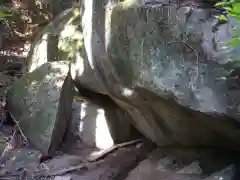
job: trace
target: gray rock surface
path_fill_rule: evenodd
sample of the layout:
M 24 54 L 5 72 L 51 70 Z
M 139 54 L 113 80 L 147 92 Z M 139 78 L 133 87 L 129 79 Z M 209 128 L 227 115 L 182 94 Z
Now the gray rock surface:
M 24 170 L 28 172 L 34 172 L 38 167 L 40 163 L 40 159 L 42 156 L 41 152 L 37 150 L 28 148 L 17 148 L 19 149 L 15 149 L 8 152 L 1 158 L 0 163 L 1 167 L 1 171 L 0 176 L 3 176 L 9 174 L 14 174 L 20 172 Z
M 133 179 L 144 180 L 148 179 L 155 180 L 207 180 L 229 180 L 234 178 L 236 173 L 234 164 L 227 165 L 226 161 L 222 161 L 223 157 L 218 157 L 205 150 L 207 149 L 201 151 L 197 151 L 193 149 L 189 151 L 190 150 L 184 151 L 184 150 L 180 153 L 174 153 L 174 150 L 166 151 L 169 153 L 164 154 L 165 149 L 160 149 L 159 151 L 155 151 L 149 155 L 150 156 L 138 164 L 139 165 L 130 172 L 128 176 L 125 180 L 135 180 Z M 191 155 L 194 151 L 195 155 Z
M 238 56 L 240 47 L 233 49 L 227 49 L 224 43 L 232 37 L 231 33 L 232 27 L 240 27 L 233 20 L 228 23 L 221 25 L 217 25 L 217 20 L 213 17 L 218 13 L 213 10 L 196 8 L 191 11 L 186 8 L 178 8 L 171 6 L 155 8 L 130 6 L 124 9 L 119 5 L 111 9 L 110 22 L 109 27 L 112 34 L 109 38 L 107 53 L 109 60 L 113 66 L 116 74 L 123 86 L 135 86 L 142 87 L 155 93 L 159 96 L 166 97 L 174 96 L 177 102 L 182 105 L 201 112 L 212 114 L 224 114 L 239 119 L 239 109 L 238 105 L 240 92 L 238 88 L 239 81 L 230 73 L 238 69 L 229 60 L 229 58 Z
M 187 166 L 183 168 L 176 172 L 176 173 L 181 174 L 187 174 L 192 175 L 190 174 L 200 175 L 202 174 L 202 170 L 199 164 L 200 163 L 196 161 Z
M 225 42 L 232 37 L 231 29 L 240 26 L 232 19 L 224 24 L 220 23 L 214 16 L 220 14 L 216 9 L 212 9 L 188 5 L 177 7 L 167 1 L 129 0 L 119 3 L 106 0 L 84 0 L 85 7 L 81 19 L 84 41 L 84 47 L 75 52 L 75 59 L 71 65 L 71 75 L 77 87 L 83 87 L 95 92 L 109 96 L 121 109 L 131 117 L 131 123 L 147 137 L 159 145 L 212 146 L 226 147 L 236 150 L 240 150 L 239 113 L 240 92 L 239 83 L 239 73 L 238 64 L 229 60 L 239 56 L 239 48 L 226 48 Z
M 91 0 L 93 6 L 86 0 L 85 9 L 82 19 L 82 23 L 86 55 L 81 54 L 83 62 L 78 66 L 76 82 L 85 87 L 96 92 L 109 95 L 120 107 L 131 115 L 133 124 L 147 137 L 159 145 L 214 146 L 222 146 L 238 150 L 240 149 L 239 130 L 239 104 L 240 100 L 239 73 L 235 62 L 228 60 L 239 56 L 239 46 L 235 49 L 226 48 L 225 42 L 232 37 L 231 28 L 240 26 L 233 19 L 222 25 L 214 16 L 220 13 L 213 9 L 206 9 L 199 7 L 192 8 L 187 6 L 177 8 L 175 5 L 164 5 L 160 3 L 156 6 L 129 0 L 116 5 L 104 6 L 108 1 Z M 90 72 L 95 72 L 97 78 L 92 78 L 94 73 Z
M 46 155 L 53 153 L 62 141 L 67 125 L 71 115 L 71 107 L 73 96 L 73 89 L 72 80 L 69 74 L 69 62 L 52 62 L 50 63 L 45 63 L 34 71 L 25 75 L 11 87 L 8 93 L 8 97 L 7 106 L 13 117 L 18 122 L 20 127 L 30 142 L 39 149 Z
M 234 178 L 235 168 L 233 165 L 230 165 L 222 169 L 217 172 L 214 173 L 208 177 L 203 180 L 214 180 L 218 179 L 225 180 L 232 180 Z

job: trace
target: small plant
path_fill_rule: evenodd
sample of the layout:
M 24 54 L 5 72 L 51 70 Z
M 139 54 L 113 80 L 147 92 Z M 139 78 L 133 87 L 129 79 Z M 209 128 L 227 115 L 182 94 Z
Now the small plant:
M 68 25 L 68 27 L 67 25 L 62 33 L 61 31 L 61 38 L 59 39 L 58 48 L 68 57 L 66 57 L 67 59 L 75 57 L 74 56 L 76 51 L 77 51 L 82 47 L 83 43 L 83 36 L 81 32 L 77 30 L 77 27 Z M 64 56 L 63 53 L 62 56 Z
M 4 20 L 6 18 L 10 16 L 12 16 L 12 11 L 8 8 L 4 6 L 0 5 L 0 20 Z

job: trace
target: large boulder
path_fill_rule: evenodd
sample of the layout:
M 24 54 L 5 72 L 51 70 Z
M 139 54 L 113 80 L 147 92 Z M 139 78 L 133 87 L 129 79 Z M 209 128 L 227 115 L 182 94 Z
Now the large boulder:
M 71 75 L 79 89 L 83 87 L 95 92 L 109 96 L 121 109 L 130 115 L 131 123 L 136 127 L 146 136 L 159 145 L 216 146 L 222 146 L 240 150 L 239 113 L 239 72 L 237 63 L 230 60 L 240 55 L 239 48 L 226 48 L 226 42 L 233 37 L 231 30 L 239 25 L 232 19 L 224 24 L 214 17 L 220 13 L 215 9 L 207 9 L 197 6 L 191 6 L 195 3 L 179 7 L 164 0 L 154 2 L 150 0 L 127 0 L 120 3 L 108 0 L 84 0 L 83 16 L 81 20 L 84 39 L 84 47 L 75 52 L 71 66 Z M 40 65 L 34 66 L 34 61 L 27 61 L 31 63 L 34 69 Z
M 85 9 L 82 19 L 82 24 L 86 54 L 86 58 L 79 58 L 81 63 L 74 66 L 77 71 L 74 78 L 77 83 L 94 91 L 110 96 L 120 107 L 131 115 L 133 124 L 144 134 L 159 145 L 214 146 L 222 146 L 240 150 L 239 113 L 240 92 L 239 83 L 239 73 L 235 63 L 229 60 L 235 57 L 239 57 L 240 53 L 239 48 L 226 48 L 226 42 L 233 36 L 231 32 L 232 28 L 240 26 L 232 19 L 224 24 L 214 17 L 220 13 L 214 9 L 206 9 L 195 6 L 176 7 L 176 5 L 158 3 L 157 5 L 146 1 L 128 0 L 114 5 L 104 6 L 108 1 L 91 0 L 91 3 L 85 1 Z M 97 78 L 93 78 L 93 70 Z
M 32 72 L 25 75 L 11 87 L 8 93 L 8 97 L 7 106 L 14 120 L 18 122 L 21 129 L 31 143 L 34 145 L 46 155 L 53 153 L 59 146 L 62 141 L 67 125 L 71 115 L 71 107 L 73 96 L 73 89 L 72 80 L 69 73 L 69 62 L 58 61 L 60 62 L 49 62 L 44 64 Z
M 79 88 L 80 90 L 80 96 L 84 95 L 83 89 L 90 88 L 93 82 L 95 86 L 97 86 L 99 91 L 102 93 L 106 92 L 104 84 L 102 83 L 97 71 L 93 70 L 88 64 L 84 64 L 84 72 L 80 75 L 81 72 L 75 70 L 82 67 L 86 54 L 83 47 L 83 38 L 81 26 L 79 26 L 81 18 L 79 10 L 77 12 L 76 7 L 63 12 L 59 15 L 48 25 L 43 30 L 35 40 L 28 55 L 26 72 L 31 72 L 45 63 L 52 60 L 48 55 L 47 51 L 51 51 L 51 45 L 49 45 L 49 35 L 54 34 L 59 37 L 58 47 L 59 55 L 59 60 L 67 60 L 71 61 L 71 76 L 75 81 L 79 81 L 75 78 L 81 76 L 84 82 L 84 86 Z M 112 145 L 114 143 L 118 143 L 130 140 L 132 138 L 134 138 L 136 133 L 132 131 L 132 126 L 129 121 L 129 115 L 118 107 L 109 97 L 102 98 L 101 103 L 87 102 L 87 115 L 83 118 L 79 117 L 79 112 L 85 111 L 84 106 L 85 103 L 81 102 L 73 103 L 74 108 L 72 112 L 74 129 L 69 130 L 74 132 L 78 131 L 83 141 L 91 145 L 101 148 L 105 148 Z M 85 124 L 83 132 L 80 133 L 79 127 L 80 121 Z M 102 131 L 104 132 L 101 137 L 97 134 Z M 89 99 L 99 99 L 95 96 Z M 100 127 L 96 129 L 96 122 Z M 75 117 L 76 114 L 77 120 Z

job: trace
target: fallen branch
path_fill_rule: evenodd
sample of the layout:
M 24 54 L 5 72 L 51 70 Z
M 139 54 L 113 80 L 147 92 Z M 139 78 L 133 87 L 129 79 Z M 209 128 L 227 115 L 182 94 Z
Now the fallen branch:
M 13 134 L 11 137 L 10 141 L 5 143 L 7 143 L 7 145 L 1 155 L 1 159 L 5 154 L 5 153 L 9 151 L 10 149 L 11 151 L 12 146 L 12 142 L 16 133 L 16 128 L 17 130 L 16 126 L 15 126 Z
M 89 167 L 90 163 L 88 162 L 84 162 L 80 164 L 75 166 L 70 166 L 70 167 L 57 170 L 52 170 L 54 171 L 49 170 L 49 168 L 39 171 L 34 174 L 34 177 L 43 176 L 57 176 L 65 174 L 72 171 L 79 170 L 86 167 Z M 43 164 L 45 165 L 44 162 Z
M 90 101 L 90 99 L 86 97 L 82 96 L 75 96 L 73 97 L 80 101 Z
M 87 159 L 87 161 L 92 162 L 96 161 L 104 157 L 108 154 L 118 149 L 119 148 L 121 148 L 131 145 L 141 142 L 144 139 L 136 139 L 138 140 L 134 140 L 126 142 L 119 144 L 114 145 L 109 148 L 105 150 L 104 150 L 98 154 L 96 155 L 92 155 L 92 156 L 90 155 Z
M 17 178 L 12 176 L 8 176 L 6 177 L 1 177 L 0 176 L 1 180 L 17 180 Z
M 93 161 L 96 161 L 105 156 L 111 152 L 119 148 L 121 148 L 137 143 L 142 141 L 142 139 L 138 139 L 136 140 L 130 141 L 119 144 L 113 146 L 108 149 L 105 150 L 96 156 L 92 157 L 89 157 L 87 160 L 80 164 L 75 166 L 70 166 L 72 167 L 65 168 L 58 170 L 53 171 L 49 170 L 45 170 L 44 172 L 39 172 L 34 175 L 36 177 L 40 175 L 51 176 L 57 176 L 65 174 L 72 171 L 79 170 L 85 168 L 89 168 L 90 165 L 94 164 Z
M 9 111 L 10 116 L 11 116 L 19 130 L 25 142 L 23 142 L 28 144 L 28 142 L 27 138 L 21 129 L 19 125 L 18 121 L 16 121 L 16 120 L 13 116 L 11 112 Z
M 65 174 L 72 171 L 78 170 L 84 168 L 88 166 L 88 163 L 84 163 L 74 166 L 70 166 L 72 167 L 62 169 L 54 172 L 55 171 L 51 172 L 47 172 L 47 175 L 50 176 L 57 176 Z

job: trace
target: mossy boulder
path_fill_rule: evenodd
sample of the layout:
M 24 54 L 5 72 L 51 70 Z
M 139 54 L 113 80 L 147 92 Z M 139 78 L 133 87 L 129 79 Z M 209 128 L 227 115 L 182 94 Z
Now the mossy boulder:
M 69 62 L 49 62 L 44 64 L 32 72 L 25 75 L 11 87 L 8 93 L 8 98 L 7 105 L 10 112 L 14 119 L 18 122 L 20 127 L 30 142 L 44 153 L 45 155 L 53 153 L 59 146 L 62 141 L 71 113 L 71 106 L 73 98 L 73 89 L 72 80 L 69 74 Z

